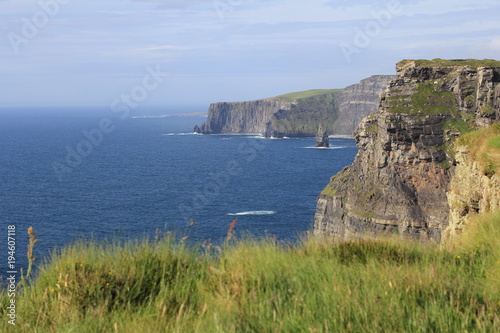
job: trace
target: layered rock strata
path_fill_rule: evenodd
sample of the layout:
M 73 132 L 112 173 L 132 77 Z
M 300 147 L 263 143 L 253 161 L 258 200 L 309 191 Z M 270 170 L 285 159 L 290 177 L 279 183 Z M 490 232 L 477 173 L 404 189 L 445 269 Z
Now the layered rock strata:
M 208 118 L 206 122 L 201 125 L 201 133 L 206 134 L 225 134 L 264 133 L 266 130 L 266 124 L 270 121 L 274 114 L 280 110 L 286 110 L 292 108 L 292 102 L 277 98 L 270 98 L 261 100 L 242 102 L 224 102 L 211 104 L 208 111 Z
M 378 109 L 375 113 L 364 119 L 355 134 L 359 151 L 353 164 L 334 176 L 319 197 L 314 225 L 315 235 L 328 235 L 340 239 L 377 236 L 381 234 L 394 233 L 425 240 L 440 241 L 443 232 L 449 225 L 450 209 L 447 197 L 457 164 L 453 149 L 453 140 L 468 130 L 491 125 L 500 118 L 500 66 L 491 66 L 491 61 L 436 61 L 401 61 L 396 67 L 398 75 L 381 96 Z

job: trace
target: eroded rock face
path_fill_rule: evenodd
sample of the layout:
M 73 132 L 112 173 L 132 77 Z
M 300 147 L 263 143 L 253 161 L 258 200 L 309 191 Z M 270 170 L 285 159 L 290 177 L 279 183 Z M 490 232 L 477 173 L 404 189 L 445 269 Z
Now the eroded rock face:
M 404 61 L 397 64 L 398 77 L 392 81 L 381 97 L 378 109 L 374 114 L 364 119 L 355 134 L 359 151 L 352 166 L 346 168 L 332 178 L 330 183 L 321 194 L 318 200 L 314 231 L 316 235 L 328 235 L 343 239 L 371 236 L 396 232 L 403 235 L 424 240 L 440 241 L 443 231 L 448 227 L 450 209 L 447 197 L 456 162 L 452 153 L 453 141 L 463 130 L 490 125 L 500 117 L 499 89 L 500 71 L 499 67 L 453 66 L 422 66 L 416 61 Z

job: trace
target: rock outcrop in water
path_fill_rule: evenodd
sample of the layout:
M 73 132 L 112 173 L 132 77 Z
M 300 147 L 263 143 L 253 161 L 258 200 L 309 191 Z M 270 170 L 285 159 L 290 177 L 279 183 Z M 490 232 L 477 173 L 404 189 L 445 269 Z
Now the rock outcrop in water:
M 378 105 L 379 96 L 394 76 L 386 75 L 377 75 L 363 80 L 358 84 L 353 85 L 341 90 L 315 90 L 289 94 L 255 101 L 227 103 L 215 103 L 210 106 L 207 121 L 200 127 L 200 132 L 204 134 L 238 134 L 249 133 L 262 134 L 268 137 L 305 137 L 315 137 L 319 123 L 323 123 L 331 134 L 344 135 L 351 135 L 363 117 L 375 111 Z
M 329 146 L 329 138 L 328 133 L 324 125 L 322 124 L 320 124 L 316 137 L 316 143 L 315 147 L 318 148 L 328 148 Z
M 500 118 L 500 62 L 492 61 L 461 60 L 451 61 L 437 59 L 433 61 L 403 61 L 397 64 L 398 77 L 392 81 L 381 97 L 378 109 L 375 113 L 364 119 L 355 134 L 359 151 L 352 166 L 347 167 L 332 178 L 330 183 L 323 191 L 318 200 L 314 229 L 316 235 L 327 235 L 342 239 L 348 239 L 396 232 L 410 237 L 428 240 L 439 241 L 450 223 L 450 207 L 447 196 L 458 163 L 454 153 L 453 140 L 466 131 L 491 125 Z

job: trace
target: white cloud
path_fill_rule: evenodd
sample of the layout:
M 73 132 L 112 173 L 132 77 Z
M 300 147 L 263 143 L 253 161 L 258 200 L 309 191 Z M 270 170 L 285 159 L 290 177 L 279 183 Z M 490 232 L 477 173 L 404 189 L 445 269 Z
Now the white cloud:
M 491 50 L 498 51 L 500 54 L 500 37 L 498 37 L 493 39 L 492 39 L 488 46 Z
M 207 88 L 206 95 L 210 96 L 221 90 L 218 83 L 236 87 L 238 82 L 245 82 L 245 91 L 255 90 L 260 92 L 274 89 L 286 92 L 287 82 L 280 83 L 278 77 L 299 78 L 312 86 L 340 87 L 351 83 L 365 75 L 381 72 L 385 68 L 392 70 L 392 60 L 416 55 L 423 57 L 497 57 L 500 52 L 500 25 L 497 17 L 500 7 L 498 0 L 398 0 L 403 4 L 401 13 L 392 18 L 351 66 L 346 64 L 339 51 L 339 42 L 352 42 L 358 28 L 363 30 L 369 22 L 374 21 L 373 12 L 382 10 L 386 3 L 394 0 L 174 0 L 98 0 L 78 1 L 73 0 L 16 57 L 6 39 L 0 40 L 0 55 L 2 63 L 0 86 L 5 87 L 4 96 L 14 104 L 14 96 L 44 96 L 29 91 L 30 78 L 46 79 L 40 89 L 48 90 L 61 89 L 61 78 L 70 77 L 76 86 L 73 91 L 88 91 L 89 96 L 108 96 L 111 92 L 104 89 L 94 89 L 91 83 L 104 79 L 112 91 L 114 85 L 121 86 L 123 76 L 141 72 L 146 65 L 161 63 L 172 67 L 172 84 L 181 93 L 182 88 L 189 92 L 201 74 Z M 37 1 L 0 1 L 0 32 L 5 36 L 9 30 L 20 31 L 23 17 L 28 17 L 39 9 Z M 213 5 L 217 1 L 227 5 L 222 21 Z M 243 75 L 255 76 L 258 86 L 252 87 L 248 80 L 237 79 Z M 79 84 L 79 76 L 89 84 Z M 329 75 L 317 76 L 327 70 Z

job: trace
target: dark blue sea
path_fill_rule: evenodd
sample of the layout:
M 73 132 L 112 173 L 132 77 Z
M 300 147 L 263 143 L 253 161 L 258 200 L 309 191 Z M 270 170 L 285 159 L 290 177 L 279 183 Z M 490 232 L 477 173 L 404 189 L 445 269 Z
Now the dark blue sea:
M 26 267 L 27 228 L 32 226 L 41 241 L 36 244 L 35 254 L 39 264 L 53 249 L 82 238 L 131 240 L 170 231 L 189 238 L 191 242 L 219 241 L 225 237 L 230 221 L 237 220 L 236 235 L 271 236 L 280 240 L 292 242 L 312 228 L 317 197 L 333 175 L 352 162 L 357 150 L 353 139 L 331 139 L 332 149 L 314 149 L 314 139 L 288 139 L 268 140 L 255 136 L 239 136 L 227 135 L 207 136 L 191 134 L 194 125 L 202 123 L 206 118 L 189 116 L 158 117 L 164 114 L 206 111 L 205 107 L 171 107 L 167 109 L 146 108 L 121 117 L 106 109 L 88 108 L 13 108 L 0 110 L 0 275 L 5 277 L 7 270 L 7 251 L 6 242 L 8 225 L 16 225 L 16 268 Z

